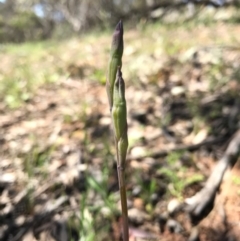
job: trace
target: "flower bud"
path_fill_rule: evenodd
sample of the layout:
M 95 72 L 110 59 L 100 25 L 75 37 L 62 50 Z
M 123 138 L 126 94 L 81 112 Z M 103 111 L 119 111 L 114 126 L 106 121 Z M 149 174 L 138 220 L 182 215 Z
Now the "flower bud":
M 121 22 L 120 20 L 115 29 L 112 40 L 112 45 L 111 49 L 110 58 L 108 66 L 108 70 L 107 77 L 106 86 L 108 97 L 110 107 L 110 111 L 111 111 L 113 103 L 113 94 L 114 84 L 118 67 L 120 67 L 120 69 L 122 65 L 123 45 L 123 27 L 122 20 Z

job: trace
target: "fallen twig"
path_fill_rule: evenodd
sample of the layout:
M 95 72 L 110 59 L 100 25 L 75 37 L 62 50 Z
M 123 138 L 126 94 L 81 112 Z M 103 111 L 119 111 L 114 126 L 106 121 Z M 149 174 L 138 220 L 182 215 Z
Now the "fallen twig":
M 202 142 L 198 144 L 186 145 L 185 144 L 179 145 L 173 148 L 167 149 L 169 150 L 164 150 L 156 151 L 151 153 L 147 153 L 144 155 L 134 156 L 130 156 L 130 154 L 127 158 L 127 160 L 138 160 L 143 159 L 149 157 L 156 158 L 163 157 L 167 155 L 172 152 L 182 151 L 184 150 L 193 151 L 203 146 L 207 146 L 223 142 L 226 138 L 224 137 L 219 137 L 216 139 L 209 139 Z
M 233 137 L 228 146 L 223 156 L 219 161 L 208 179 L 204 187 L 197 193 L 192 197 L 185 200 L 185 205 L 186 203 L 185 210 L 189 213 L 191 220 L 192 224 L 197 224 L 210 213 L 213 208 L 216 195 L 219 188 L 222 182 L 223 177 L 225 173 L 228 168 L 232 168 L 236 163 L 240 153 L 240 130 L 238 130 Z

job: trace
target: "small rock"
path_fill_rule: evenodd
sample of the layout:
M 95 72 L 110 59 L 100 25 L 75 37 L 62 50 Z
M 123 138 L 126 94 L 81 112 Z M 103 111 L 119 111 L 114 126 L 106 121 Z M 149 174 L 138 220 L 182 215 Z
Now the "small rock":
M 171 94 L 175 96 L 181 95 L 181 94 L 185 93 L 186 89 L 184 87 L 180 86 L 176 86 L 171 89 Z
M 144 206 L 144 204 L 143 199 L 139 198 L 135 198 L 133 201 L 133 206 L 138 209 L 142 210 Z
M 111 214 L 111 210 L 107 207 L 102 207 L 101 209 L 101 213 L 105 216 L 103 217 L 109 217 Z
M 179 210 L 181 203 L 176 199 L 172 199 L 168 204 L 167 209 L 169 214 L 171 215 L 175 213 L 175 212 Z
M 139 196 L 142 190 L 142 187 L 140 186 L 135 186 L 132 191 L 132 194 L 134 197 Z
M 27 232 L 23 237 L 22 240 L 25 241 L 37 241 L 34 236 L 34 235 L 32 231 Z
M 135 146 L 137 147 L 133 147 L 131 151 L 131 154 L 132 158 L 136 158 L 137 157 L 146 155 L 147 151 L 146 151 L 145 147 L 141 146 Z
M 180 233 L 184 230 L 183 229 L 180 223 L 175 220 L 171 219 L 170 218 L 167 222 L 167 227 L 171 233 Z
M 152 195 L 151 193 L 150 199 L 153 204 L 156 204 L 159 198 L 157 193 L 153 193 Z
M 104 125 L 104 126 L 112 124 L 111 123 L 111 118 L 109 117 L 102 117 L 99 121 L 100 125 Z
M 14 172 L 11 172 L 7 173 L 2 173 L 0 177 L 0 183 L 4 183 L 9 184 L 14 183 L 16 179 L 16 176 Z
M 198 144 L 204 141 L 206 138 L 208 134 L 208 130 L 206 127 L 205 129 L 201 129 L 195 136 L 193 139 L 192 143 L 194 144 Z
M 15 223 L 19 226 L 23 225 L 26 220 L 25 216 L 22 215 L 20 216 L 17 218 L 16 217 Z
M 140 210 L 136 208 L 132 208 L 128 210 L 128 214 L 129 218 L 130 221 L 136 224 L 141 224 L 145 221 L 150 219 L 150 216 L 146 213 L 145 212 Z

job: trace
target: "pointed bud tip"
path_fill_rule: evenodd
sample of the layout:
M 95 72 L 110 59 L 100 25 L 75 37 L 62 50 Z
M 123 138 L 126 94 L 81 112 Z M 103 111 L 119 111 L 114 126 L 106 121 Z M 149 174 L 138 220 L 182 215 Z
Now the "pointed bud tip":
M 116 27 L 116 31 L 119 31 L 123 33 L 123 25 L 122 20 L 120 20 L 117 25 Z
M 123 52 L 123 28 L 122 21 L 118 21 L 120 22 L 118 23 L 113 34 L 111 50 L 111 54 L 112 58 L 114 56 L 121 59 Z

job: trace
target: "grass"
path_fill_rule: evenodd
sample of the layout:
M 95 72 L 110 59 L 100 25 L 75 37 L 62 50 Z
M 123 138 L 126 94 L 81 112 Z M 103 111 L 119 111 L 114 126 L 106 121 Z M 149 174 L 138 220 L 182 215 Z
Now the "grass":
M 25 102 L 33 98 L 34 94 L 40 86 L 56 82 L 60 77 L 60 73 L 57 68 L 57 67 L 52 64 L 54 60 L 51 53 L 54 51 L 54 47 L 51 46 L 51 42 L 47 43 L 37 43 L 39 44 L 27 43 L 20 45 L 8 45 L 4 48 L 4 52 L 0 55 L 3 62 L 0 69 L 0 94 L 3 98 L 3 100 L 8 107 L 12 108 L 16 108 L 21 106 Z
M 198 183 L 204 180 L 204 176 L 201 174 L 195 173 L 191 175 L 188 175 L 188 169 L 181 164 L 180 159 L 184 153 L 180 152 L 173 152 L 167 156 L 166 163 L 169 165 L 166 167 L 164 167 L 158 170 L 158 173 L 161 174 L 168 179 L 168 184 L 169 182 L 168 189 L 170 195 L 174 196 L 180 199 L 184 198 L 183 197 L 183 192 L 186 187 L 196 183 Z
M 2 62 L 0 69 L 0 95 L 7 106 L 11 108 L 17 108 L 31 99 L 39 88 L 44 85 L 58 82 L 60 78 L 65 78 L 71 74 L 68 71 L 68 66 L 73 62 L 77 67 L 87 63 L 87 64 L 94 67 L 87 75 L 95 81 L 105 84 L 105 73 L 107 58 L 107 50 L 108 52 L 107 42 L 110 37 L 108 31 L 101 33 L 92 33 L 79 39 L 74 38 L 70 40 L 58 42 L 56 41 L 50 41 L 34 43 L 26 43 L 18 45 L 11 44 L 3 45 L 1 54 L 0 55 Z M 169 27 L 160 23 L 148 24 L 138 32 L 134 32 L 131 30 L 126 30 L 126 35 L 125 39 L 128 44 L 125 51 L 127 55 L 132 51 L 134 53 L 124 57 L 124 62 L 123 66 L 128 66 L 128 68 L 124 69 L 126 77 L 133 79 L 141 74 L 136 68 L 138 68 L 132 60 L 133 56 L 138 61 L 139 57 L 151 54 L 172 56 L 176 54 L 184 51 L 196 45 L 209 44 L 213 42 L 221 44 L 222 43 L 232 42 L 231 35 L 222 37 L 217 33 L 213 36 L 210 31 L 205 34 L 205 25 L 201 27 L 197 21 L 195 23 L 191 22 L 190 23 L 178 24 Z M 212 68 L 212 85 L 219 81 L 215 76 L 215 72 L 222 68 L 220 65 L 216 65 L 216 69 Z M 190 37 L 202 31 L 205 39 L 201 39 L 201 34 L 198 39 Z M 99 45 L 105 46 L 103 50 L 94 45 L 97 37 L 99 41 Z M 214 29 L 217 24 L 209 25 L 210 29 Z M 187 39 L 187 41 L 181 41 L 182 38 Z M 144 67 L 149 68 L 151 63 Z M 221 80 L 221 83 L 226 82 L 226 80 Z M 141 65 L 140 61 L 137 66 Z
M 109 173 L 109 167 L 105 164 L 103 169 L 101 181 L 96 179 L 93 174 L 89 173 L 86 177 L 87 181 L 86 182 L 86 191 L 81 195 L 80 210 L 80 228 L 78 227 L 80 238 L 87 241 L 98 240 L 102 239 L 98 236 L 105 235 L 109 232 L 110 228 L 110 223 L 114 221 L 114 217 L 119 213 L 116 203 L 119 198 L 119 196 L 114 193 L 107 194 L 106 190 L 108 189 Z M 95 196 L 93 201 L 93 195 Z M 98 200 L 97 202 L 94 200 Z

